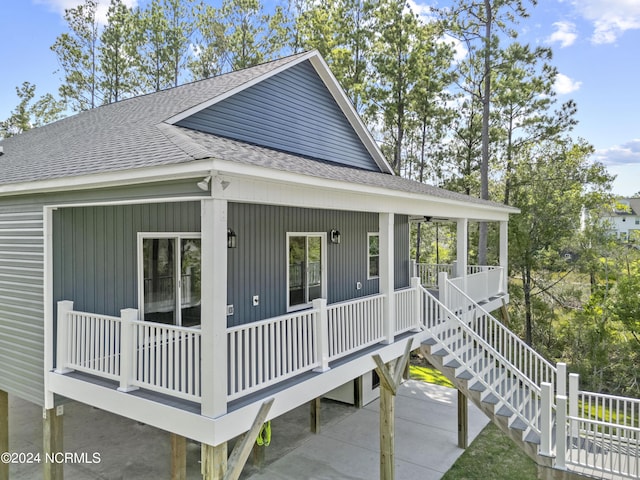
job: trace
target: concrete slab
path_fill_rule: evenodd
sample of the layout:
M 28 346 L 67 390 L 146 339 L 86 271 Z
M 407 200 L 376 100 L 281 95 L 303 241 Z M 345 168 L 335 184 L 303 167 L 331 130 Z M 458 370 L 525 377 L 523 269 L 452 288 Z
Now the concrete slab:
M 263 467 L 254 466 L 250 458 L 241 478 L 247 480 L 366 480 L 379 477 L 379 414 L 377 401 L 362 409 L 323 399 L 321 411 L 321 432 L 317 435 L 309 432 L 309 405 L 304 405 L 272 421 L 272 444 L 265 448 Z M 65 480 L 94 479 L 98 480 L 153 479 L 169 479 L 170 437 L 168 433 L 79 403 L 65 405 L 64 434 L 64 451 L 76 456 L 64 462 Z M 396 403 L 396 478 L 440 479 L 463 451 L 457 448 L 457 395 L 455 390 L 408 380 L 400 388 Z M 42 410 L 36 406 L 10 395 L 10 450 L 17 453 L 42 455 Z M 42 461 L 38 462 L 10 464 L 10 480 L 30 480 L 42 477 Z M 187 479 L 200 479 L 200 449 L 197 443 L 187 442 Z M 489 420 L 470 403 L 469 410 L 470 440 L 474 438 Z

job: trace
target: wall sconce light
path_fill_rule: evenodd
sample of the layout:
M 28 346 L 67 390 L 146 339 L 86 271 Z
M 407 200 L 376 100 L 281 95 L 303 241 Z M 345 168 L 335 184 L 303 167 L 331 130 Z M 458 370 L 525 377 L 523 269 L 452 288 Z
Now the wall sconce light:
M 236 234 L 232 229 L 228 228 L 227 235 L 227 247 L 230 248 L 236 248 L 237 244 L 237 238 Z
M 330 239 L 331 243 L 336 244 L 340 244 L 341 240 L 341 235 L 339 231 L 335 229 L 332 229 L 330 232 Z
M 209 175 L 197 183 L 197 187 L 202 190 L 204 191 L 208 191 L 209 189 L 209 185 L 211 180 L 211 176 Z

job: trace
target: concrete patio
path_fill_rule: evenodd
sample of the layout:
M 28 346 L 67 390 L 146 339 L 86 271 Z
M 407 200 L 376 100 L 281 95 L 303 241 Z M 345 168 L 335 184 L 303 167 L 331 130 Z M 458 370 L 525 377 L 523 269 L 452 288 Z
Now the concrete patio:
M 272 421 L 272 443 L 265 450 L 264 463 L 261 468 L 254 465 L 251 457 L 242 475 L 242 479 L 261 480 L 360 480 L 379 478 L 379 413 L 377 401 L 360 409 L 323 399 L 321 414 L 321 433 L 310 434 L 309 408 L 305 405 Z M 87 455 L 65 463 L 64 470 L 66 480 L 107 479 L 169 479 L 170 446 L 168 433 L 79 403 L 65 405 L 64 424 L 64 451 Z M 407 381 L 400 387 L 396 403 L 396 478 L 439 479 L 463 452 L 457 445 L 457 395 L 455 390 L 415 381 Z M 42 433 L 41 408 L 10 396 L 10 452 L 35 453 L 42 451 Z M 11 464 L 10 479 L 15 480 L 42 478 L 42 464 Z M 201 479 L 199 444 L 188 443 L 187 479 Z M 476 437 L 489 420 L 475 407 L 469 404 L 469 441 Z

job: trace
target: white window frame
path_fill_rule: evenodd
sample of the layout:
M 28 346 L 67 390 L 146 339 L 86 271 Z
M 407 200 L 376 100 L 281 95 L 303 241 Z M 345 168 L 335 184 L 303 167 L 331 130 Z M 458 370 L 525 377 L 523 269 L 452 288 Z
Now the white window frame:
M 320 260 L 321 268 L 321 298 L 326 298 L 327 292 L 327 271 L 326 267 L 327 261 L 327 232 L 287 232 L 286 235 L 285 249 L 286 267 L 286 282 L 285 289 L 287 312 L 292 312 L 309 308 L 312 306 L 312 302 L 291 306 L 290 303 L 290 269 L 289 260 L 290 238 L 293 237 L 320 237 L 321 241 L 321 256 Z M 307 257 L 308 255 L 308 251 L 306 251 Z
M 380 232 L 367 232 L 367 241 L 366 245 L 367 251 L 367 262 L 366 260 L 367 268 L 367 279 L 370 280 L 379 278 L 379 274 L 377 275 L 371 275 L 370 268 L 370 261 L 372 257 L 370 249 L 370 238 L 374 236 L 378 237 L 378 248 L 380 248 Z M 377 255 L 378 259 L 378 271 L 380 268 L 380 250 Z
M 175 239 L 174 246 L 174 258 L 176 259 L 178 268 L 175 268 L 175 283 L 178 287 L 176 294 L 176 326 L 182 326 L 181 295 L 181 257 L 180 244 L 182 239 L 201 239 L 201 232 L 138 232 L 137 237 L 137 274 L 139 319 L 143 321 L 145 317 L 144 306 L 144 274 L 143 251 L 143 241 L 146 239 Z

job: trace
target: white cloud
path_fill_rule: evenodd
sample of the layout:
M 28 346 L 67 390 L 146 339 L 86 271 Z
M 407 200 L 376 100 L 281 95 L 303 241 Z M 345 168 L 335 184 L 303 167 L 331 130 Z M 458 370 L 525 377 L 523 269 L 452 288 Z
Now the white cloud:
M 578 90 L 581 86 L 582 82 L 574 80 L 564 74 L 558 73 L 555 80 L 554 89 L 556 93 L 560 95 L 564 94 L 568 94 Z
M 36 3 L 46 5 L 52 10 L 58 12 L 61 16 L 64 15 L 65 10 L 73 8 L 85 3 L 84 0 L 34 0 Z M 106 24 L 107 11 L 108 11 L 110 0 L 98 0 L 98 7 L 96 13 L 96 17 L 99 23 Z M 129 7 L 134 7 L 138 5 L 138 0 L 124 0 L 123 3 Z
M 566 21 L 554 22 L 553 25 L 556 29 L 547 39 L 547 43 L 554 43 L 559 42 L 562 48 L 567 47 L 573 44 L 577 38 L 576 27 L 574 23 Z
M 613 43 L 627 30 L 636 29 L 640 29 L 640 2 L 637 0 L 573 0 L 572 3 L 579 14 L 593 23 L 594 31 L 590 41 L 595 44 L 600 44 Z
M 595 158 L 599 161 L 606 165 L 612 166 L 615 165 L 636 165 L 640 164 L 640 139 L 635 139 L 620 145 L 616 145 L 610 148 L 597 150 L 595 153 Z

